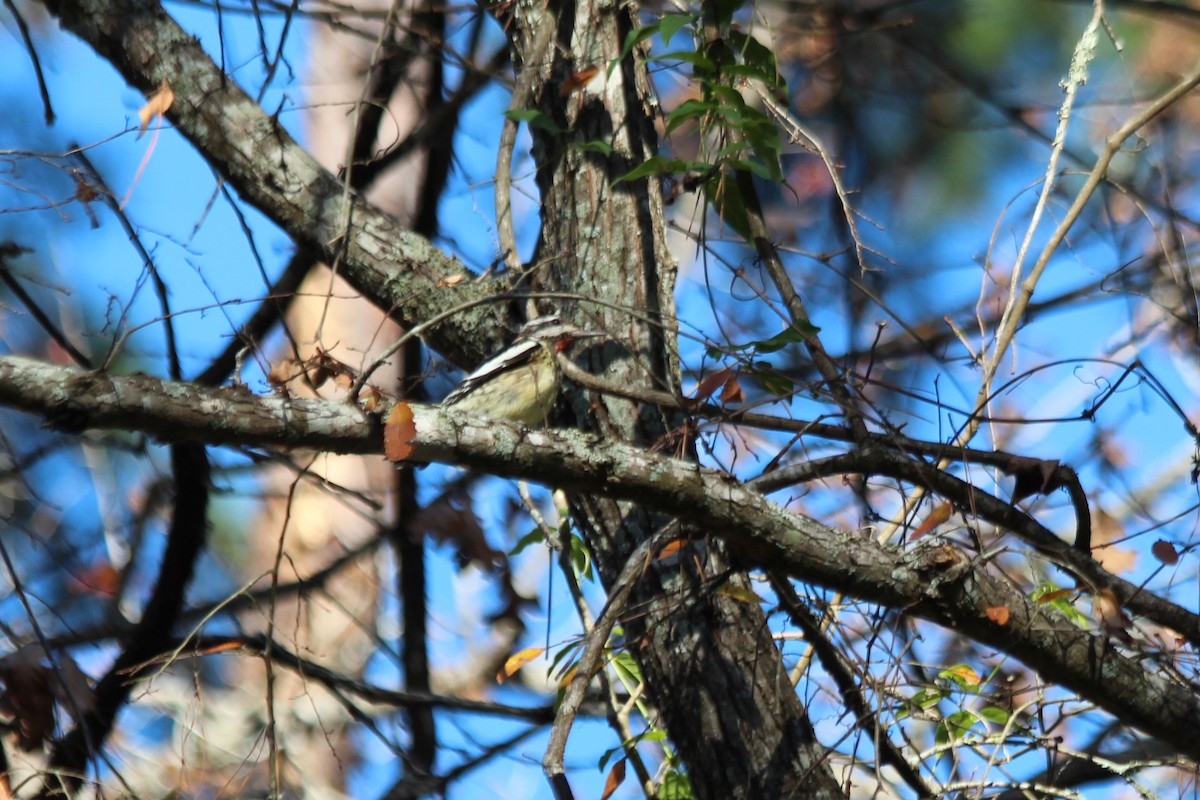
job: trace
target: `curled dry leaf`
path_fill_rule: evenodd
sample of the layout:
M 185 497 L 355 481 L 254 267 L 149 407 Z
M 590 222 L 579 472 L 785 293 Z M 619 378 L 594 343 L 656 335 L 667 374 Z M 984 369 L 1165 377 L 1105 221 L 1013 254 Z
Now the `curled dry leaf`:
M 416 430 L 411 408 L 404 402 L 398 402 L 386 418 L 384 430 L 384 451 L 387 459 L 394 462 L 406 461 L 412 452 L 411 441 L 416 437 Z
M 1093 594 L 1092 605 L 1094 616 L 1097 620 L 1103 632 L 1127 644 L 1133 641 L 1128 631 L 1132 624 L 1131 618 L 1121 609 L 1119 600 L 1113 591 L 1107 588 L 1102 588 Z
M 911 541 L 916 541 L 947 521 L 949 520 L 953 510 L 953 505 L 947 502 L 941 504 L 934 508 L 917 529 L 915 530 L 910 538 Z
M 299 374 L 299 365 L 294 359 L 286 358 L 271 365 L 266 377 L 269 384 L 276 389 L 283 389 L 293 378 Z
M 677 554 L 687 543 L 687 539 L 681 537 L 670 540 L 656 555 L 654 560 L 660 560 L 668 558 Z
M 615 762 L 606 779 L 605 787 L 600 800 L 608 800 L 615 792 L 624 781 L 626 773 L 626 758 L 624 757 Z
M 368 412 L 373 412 L 379 409 L 383 399 L 383 393 L 376 387 L 368 384 L 362 391 L 359 396 L 359 404 L 362 409 Z
M 55 728 L 54 704 L 57 700 L 66 712 L 77 719 L 94 707 L 95 699 L 88 677 L 68 655 L 59 652 L 52 664 L 42 646 L 34 644 L 25 646 L 0 659 L 0 679 L 4 684 L 4 691 L 0 695 L 0 710 L 16 718 L 18 733 L 18 744 L 24 751 L 38 750 L 53 736 Z
M 147 103 L 139 109 L 138 114 L 140 120 L 139 137 L 144 134 L 149 125 L 154 118 L 163 116 L 171 107 L 176 96 L 165 78 L 159 88 L 152 96 L 148 98 Z
M 725 385 L 720 395 L 720 399 L 723 404 L 737 403 L 741 403 L 745 401 L 745 393 L 740 384 L 735 374 Z
M 706 376 L 698 385 L 691 400 L 697 404 L 705 401 L 715 392 L 726 385 L 733 377 L 732 369 L 724 368 Z
M 501 683 L 514 674 L 526 664 L 537 658 L 544 652 L 544 648 L 540 647 L 532 647 L 521 650 L 515 653 L 506 660 L 501 671 L 497 674 L 496 679 L 497 683 Z
M 461 569 L 473 563 L 482 570 L 496 574 L 507 574 L 508 567 L 506 554 L 492 547 L 488 541 L 482 524 L 473 511 L 469 494 L 462 487 L 455 487 L 444 492 L 418 512 L 410 523 L 409 535 L 415 536 L 428 536 L 440 544 L 450 544 L 455 550 L 456 561 Z M 415 434 L 414 427 L 411 433 L 398 433 L 403 440 L 403 446 L 410 449 L 408 443 Z M 388 431 L 392 426 L 390 421 L 385 427 L 385 453 L 388 448 Z
M 598 75 L 600 71 L 599 67 L 591 65 L 583 68 L 569 76 L 562 84 L 559 91 L 560 97 L 564 97 L 581 88 Z
M 1015 479 L 1011 500 L 1014 504 L 1028 497 L 1038 494 L 1046 494 L 1062 486 L 1057 474 L 1059 465 L 1057 460 L 1038 459 L 1029 457 L 1013 457 L 1009 464 L 1009 470 Z

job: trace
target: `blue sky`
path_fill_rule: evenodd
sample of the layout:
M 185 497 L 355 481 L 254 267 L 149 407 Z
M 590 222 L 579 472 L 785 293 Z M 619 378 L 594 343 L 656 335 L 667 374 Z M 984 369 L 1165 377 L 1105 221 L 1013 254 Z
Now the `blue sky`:
M 156 135 L 135 137 L 136 112 L 145 100 L 82 44 L 30 12 L 59 121 L 47 131 L 35 93 L 33 72 L 8 17 L 0 28 L 0 98 L 8 111 L 0 121 L 0 145 L 52 154 L 82 142 L 116 195 L 133 190 L 128 210 L 170 286 L 187 374 L 194 374 L 225 342 L 225 337 L 254 306 L 231 301 L 253 299 L 264 287 L 236 216 L 222 196 L 213 172 L 169 126 Z M 992 257 L 998 264 L 1011 257 L 1045 168 L 1046 146 L 1027 140 L 959 210 L 933 224 L 920 214 L 896 213 L 896 199 L 863 193 L 860 208 L 885 228 L 864 227 L 872 241 L 912 270 L 912 281 L 887 296 L 895 311 L 914 316 L 930 307 L 951 311 L 977 294 L 994 221 L 1005 215 Z M 93 231 L 78 204 L 55 210 L 0 215 L 0 236 L 37 248 L 41 300 L 64 309 L 81 300 L 91 302 L 73 329 L 97 348 L 109 339 L 120 302 L 134 294 L 141 265 L 109 211 L 94 207 L 102 225 Z M 1189 412 L 1198 384 L 1195 354 L 1181 351 L 1151 334 L 1135 348 L 1120 348 L 1139 302 L 1117 294 L 1107 302 L 1038 319 L 1018 337 L 1017 368 L 1108 351 L 1118 362 L 1140 357 Z M 1097 426 L 1114 428 L 1139 481 L 1154 482 L 1159 468 L 1186 464 L 1193 447 L 1160 398 L 1133 383 L 1105 405 L 1096 422 L 1020 427 L 1006 446 L 1025 454 L 1087 462 Z M 445 245 L 470 265 L 482 269 L 496 257 L 491 180 L 500 115 L 509 102 L 503 91 L 489 90 L 474 103 L 454 146 L 459 161 L 442 207 Z M 459 572 L 446 548 L 431 547 L 434 661 L 447 665 L 464 656 L 465 640 L 447 632 L 460 617 L 479 616 L 477 605 L 495 603 L 485 580 Z M 1022 397 L 1041 396 L 1034 410 L 1042 417 L 1076 416 L 1120 371 L 1099 365 L 1066 363 L 1038 373 L 1021 386 Z M 501 758 L 452 788 L 450 797 L 549 797 L 539 764 L 546 737 L 541 732 L 514 749 L 515 758 Z M 725 315 L 741 313 L 737 284 L 714 278 L 709 286 L 692 250 L 681 250 L 680 314 L 702 334 L 717 335 L 711 296 Z M 1123 250 L 1098 238 L 1060 251 L 1039 290 L 1039 298 L 1089 282 L 1118 268 Z M 75 188 L 60 164 L 21 160 L 19 173 L 0 173 L 2 207 L 29 206 L 43 201 L 13 186 L 37 186 L 52 198 L 67 198 Z M 617 741 L 602 722 L 582 721 L 576 728 L 569 753 L 578 792 L 598 795 L 604 779 L 594 762 Z M 298 79 L 269 88 L 262 103 L 298 134 L 304 97 L 304 25 L 289 40 L 284 52 Z M 247 17 L 227 17 L 225 60 L 243 86 L 256 87 L 263 77 L 256 34 Z M 440 728 L 447 748 L 503 739 L 519 727 L 499 718 L 442 715 Z M 69 510 L 65 518 L 85 530 L 97 525 L 90 517 L 107 501 L 87 475 L 61 481 L 51 501 Z M 926 370 L 912 389 L 933 393 L 962 408 L 974 397 L 977 377 L 970 367 L 942 367 Z M 250 208 L 240 205 L 269 278 L 273 278 L 291 253 L 288 240 Z M 368 797 L 394 775 L 391 755 L 365 733 L 358 740 L 368 760 L 355 774 L 355 790 Z M 513 541 L 500 531 L 512 488 L 493 482 L 474 498 L 499 547 Z M 524 256 L 536 238 L 536 205 L 530 187 L 531 160 L 520 154 L 515 171 L 523 180 L 517 219 Z M 140 369 L 162 369 L 162 329 L 153 325 L 131 339 L 126 349 Z M 563 642 L 577 630 L 561 578 L 555 577 L 551 642 Z M 911 434 L 942 435 L 962 418 L 917 407 L 909 421 Z M 171 13 L 206 42 L 215 41 L 212 15 L 199 7 L 170 6 Z M 534 547 L 518 561 L 518 573 L 532 591 L 542 591 L 546 578 L 544 554 Z M 1083 110 L 1074 143 L 1086 149 L 1113 112 L 1100 108 Z M 1104 475 L 1084 471 L 1085 484 L 1095 488 L 1097 505 L 1115 507 L 1127 500 Z M 1169 517 L 1196 504 L 1194 488 L 1169 493 L 1153 505 L 1157 517 Z M 827 346 L 839 349 L 843 309 L 824 303 L 814 321 L 828 333 Z M 912 207 L 935 192 L 936 174 L 914 174 L 899 208 Z M 234 537 L 248 501 L 224 496 L 215 508 Z M 131 311 L 131 323 L 149 322 L 160 315 L 151 290 L 143 288 Z M 830 275 L 799 256 L 791 265 L 799 279 L 817 287 L 829 285 Z M 1070 516 L 1060 496 L 1034 501 L 1046 520 L 1065 527 Z M 1154 535 L 1189 543 L 1195 522 L 1194 512 Z M 498 702 L 540 704 L 543 697 L 507 686 L 495 690 Z M 530 612 L 525 646 L 544 644 L 546 616 Z M 125 458 L 113 472 L 134 484 L 152 471 Z M 1126 577 L 1145 579 L 1159 566 L 1143 553 Z M 4 343 L 15 352 L 28 344 L 16 329 L 4 331 Z M 253 366 L 243 377 L 256 391 L 267 389 Z M 432 496 L 440 469 L 429 468 L 423 488 Z M 986 158 L 989 138 L 980 136 L 967 145 Z M 267 40 L 279 36 L 279 20 L 267 19 Z M 1176 581 L 1184 595 L 1196 592 L 1190 577 Z M 921 259 L 951 268 L 921 273 Z M 230 478 L 230 489 L 250 492 L 248 481 Z M 374 672 L 386 684 L 390 663 L 380 662 Z M 1054 223 L 1060 204 L 1039 231 L 1039 241 Z M 864 316 L 869 325 L 888 316 L 873 309 Z M 598 611 L 603 596 L 592 586 L 589 597 Z M 143 172 L 137 172 L 152 140 L 155 147 Z M 225 453 L 218 459 L 227 466 L 244 462 Z M 385 612 L 395 613 L 391 595 L 380 601 Z M 628 783 L 616 797 L 640 796 Z M 820 720 L 822 734 L 840 723 Z M 1042 99 L 1057 103 L 1057 93 L 1047 90 Z M 446 749 L 440 767 L 455 761 Z

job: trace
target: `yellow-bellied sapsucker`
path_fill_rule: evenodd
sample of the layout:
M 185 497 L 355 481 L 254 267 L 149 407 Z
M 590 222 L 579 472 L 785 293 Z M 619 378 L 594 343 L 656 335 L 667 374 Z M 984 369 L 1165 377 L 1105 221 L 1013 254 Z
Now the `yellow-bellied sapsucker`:
M 532 426 L 544 421 L 553 407 L 562 380 L 556 356 L 579 339 L 605 336 L 602 332 L 581 330 L 555 316 L 544 316 L 532 320 L 522 327 L 513 343 L 484 362 L 466 377 L 442 402 L 442 407 L 458 412 L 519 422 Z

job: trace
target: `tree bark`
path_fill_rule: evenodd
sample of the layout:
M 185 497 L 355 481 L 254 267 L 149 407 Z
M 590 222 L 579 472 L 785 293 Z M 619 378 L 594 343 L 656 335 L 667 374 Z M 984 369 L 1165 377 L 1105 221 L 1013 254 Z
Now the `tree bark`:
M 564 315 L 612 333 L 617 344 L 593 349 L 590 370 L 617 384 L 678 392 L 679 379 L 674 330 L 674 262 L 665 243 L 666 227 L 659 180 L 646 179 L 613 185 L 615 180 L 657 152 L 653 100 L 643 61 L 629 54 L 609 73 L 635 23 L 636 6 L 607 0 L 582 4 L 519 4 L 514 14 L 514 60 L 520 67 L 517 85 L 529 87 L 530 105 L 553 120 L 554 126 L 533 126 L 543 225 L 531 283 L 535 289 L 575 293 L 603 303 L 572 305 Z M 625 638 L 632 645 L 667 731 L 694 778 L 693 787 L 699 798 L 843 797 L 842 791 L 785 670 L 760 608 L 715 591 L 727 579 L 746 585 L 744 575 L 731 575 L 724 548 L 714 538 L 671 567 L 650 564 L 634 598 L 638 612 L 625 621 Z M 572 497 L 572 511 L 609 589 L 637 544 L 672 520 L 634 504 L 586 494 Z M 680 435 L 685 421 L 678 415 L 617 398 L 599 396 L 574 402 L 575 424 L 619 440 L 657 448 Z M 564 96 L 563 87 L 589 66 L 600 70 L 593 82 Z M 602 141 L 612 152 L 583 147 Z

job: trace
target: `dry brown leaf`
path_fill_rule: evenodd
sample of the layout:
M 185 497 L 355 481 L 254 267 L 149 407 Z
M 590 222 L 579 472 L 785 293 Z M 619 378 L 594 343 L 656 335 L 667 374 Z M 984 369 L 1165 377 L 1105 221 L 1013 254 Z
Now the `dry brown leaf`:
M 1061 483 L 1057 478 L 1058 460 L 1039 459 L 1028 457 L 1015 457 L 1010 461 L 1009 468 L 1015 479 L 1011 500 L 1014 504 L 1035 494 L 1046 494 L 1060 487 Z
M 1131 643 L 1132 639 L 1128 631 L 1132 625 L 1132 621 L 1122 609 L 1119 600 L 1113 591 L 1107 588 L 1103 588 L 1093 594 L 1092 604 L 1093 614 L 1105 633 L 1127 643 Z
M 146 104 L 139 109 L 138 114 L 140 120 L 139 137 L 144 134 L 149 125 L 154 118 L 163 116 L 171 107 L 175 99 L 175 95 L 165 77 L 158 90 L 148 99 Z
M 359 399 L 360 408 L 368 412 L 372 412 L 377 411 L 383 400 L 383 394 L 376 386 L 368 385 L 360 392 Z
M 1151 550 L 1153 555 L 1162 563 L 1168 565 L 1174 565 L 1178 563 L 1179 556 L 1173 545 L 1168 541 L 1160 539 L 1153 544 Z
M 1041 605 L 1047 604 L 1061 598 L 1066 597 L 1073 593 L 1076 590 L 1068 588 L 1064 588 L 1044 593 L 1038 598 L 1037 602 Z
M 584 86 L 597 75 L 600 71 L 599 67 L 592 65 L 583 68 L 569 76 L 560 87 L 559 93 L 560 97 L 565 97 Z
M 385 458 L 394 462 L 406 461 L 412 452 L 411 442 L 416 436 L 416 430 L 411 409 L 407 403 L 401 401 L 396 404 L 386 418 L 384 429 Z
M 1125 531 L 1119 520 L 1100 508 L 1093 519 L 1092 555 L 1106 570 L 1115 574 L 1122 574 L 1130 571 L 1136 566 L 1137 551 L 1115 546 L 1111 543 L 1124 537 Z
M 108 560 L 97 562 L 85 568 L 73 576 L 67 590 L 75 594 L 86 594 L 107 597 L 113 596 L 120 586 L 122 574 Z
M 675 555 L 686 545 L 688 540 L 684 538 L 677 538 L 668 542 L 656 555 L 654 560 L 661 560 Z
M 745 402 L 745 393 L 735 375 L 726 383 L 720 395 L 721 404 L 740 403 Z
M 706 376 L 698 385 L 691 400 L 695 403 L 700 403 L 705 401 L 715 392 L 733 378 L 733 373 L 731 369 L 724 368 Z
M 284 388 L 293 378 L 298 373 L 296 360 L 286 358 L 270 366 L 266 377 L 268 382 L 272 387 L 277 389 Z
M 44 649 L 39 645 L 27 645 L 0 659 L 0 679 L 4 684 L 4 690 L 0 697 L 0 709 L 12 715 L 16 720 L 18 731 L 18 746 L 25 751 L 39 750 L 53 736 L 55 728 L 55 690 L 65 698 L 69 695 L 72 699 L 79 693 L 78 703 L 71 700 L 77 709 L 83 704 L 82 711 L 94 704 L 86 678 L 73 662 L 74 670 L 69 672 L 65 665 L 57 677 L 46 659 Z M 71 659 L 60 655 L 59 664 L 64 665 Z M 79 685 L 62 688 L 68 682 Z
M 608 800 L 624 781 L 626 773 L 626 757 L 621 757 L 612 767 L 606 779 L 605 788 L 600 800 Z
M 454 275 L 437 281 L 435 285 L 438 287 L 452 287 L 466 280 L 467 276 L 459 274 L 461 275 Z
M 947 521 L 948 521 L 953 511 L 953 505 L 947 502 L 941 504 L 933 509 L 921 524 L 912 534 L 909 541 L 916 541 Z
M 521 650 L 510 656 L 505 662 L 501 671 L 496 674 L 496 681 L 498 684 L 510 677 L 526 664 L 537 658 L 544 652 L 544 648 L 540 647 L 532 647 Z
M 986 608 L 986 614 L 989 619 L 998 625 L 1004 626 L 1008 623 L 1010 616 L 1010 610 L 1005 606 L 990 606 Z
M 448 543 L 454 547 L 457 562 L 461 569 L 473 562 L 482 570 L 505 575 L 507 560 L 505 553 L 493 548 L 488 542 L 482 525 L 472 508 L 470 496 L 461 485 L 448 489 L 417 513 L 410 526 L 410 534 L 416 536 L 427 535 L 440 544 Z M 385 427 L 385 450 L 387 437 L 387 427 Z

